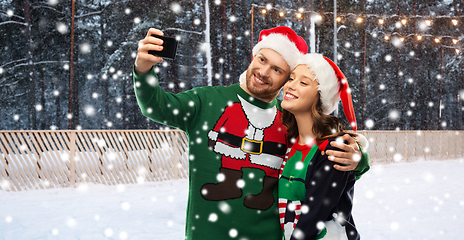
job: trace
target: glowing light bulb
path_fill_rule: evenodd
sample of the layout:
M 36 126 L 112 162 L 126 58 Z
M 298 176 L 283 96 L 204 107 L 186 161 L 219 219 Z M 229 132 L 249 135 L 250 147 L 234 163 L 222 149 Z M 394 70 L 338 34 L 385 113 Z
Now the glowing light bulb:
M 418 35 L 417 38 L 419 41 L 422 40 L 422 36 L 420 35 Z
M 401 42 L 404 42 L 405 38 L 403 37 L 400 38 Z
M 403 25 L 406 25 L 407 21 L 406 19 L 402 19 L 401 22 Z
M 387 41 L 389 40 L 389 36 L 387 35 L 383 38 Z
M 379 19 L 379 24 L 384 24 L 384 19 Z
M 453 25 L 457 26 L 458 22 L 456 19 L 452 19 L 452 21 Z
M 363 21 L 364 20 L 360 17 L 358 17 L 356 21 L 358 22 L 356 23 L 362 23 Z
M 437 43 L 441 42 L 440 41 L 440 39 L 436 38 L 433 40 Z
M 262 14 L 266 14 L 267 12 L 267 10 L 266 9 L 262 9 L 261 13 L 262 11 Z
M 341 22 L 341 17 L 337 17 L 336 20 L 337 22 Z
M 298 19 L 302 18 L 302 14 L 301 13 L 297 13 L 297 18 L 300 18 Z
M 457 44 L 458 40 L 456 39 L 454 39 L 452 40 L 454 44 Z
M 284 12 L 280 12 L 279 15 L 280 17 L 284 17 Z
M 431 20 L 425 20 L 425 23 L 427 26 L 431 26 L 432 23 Z

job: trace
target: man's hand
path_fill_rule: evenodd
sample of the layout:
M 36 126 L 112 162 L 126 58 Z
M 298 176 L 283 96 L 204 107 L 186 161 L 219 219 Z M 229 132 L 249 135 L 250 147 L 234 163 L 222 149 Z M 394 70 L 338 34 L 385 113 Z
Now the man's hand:
M 164 48 L 162 47 L 163 41 L 160 39 L 156 38 L 150 35 L 159 35 L 164 36 L 163 32 L 157 29 L 150 28 L 146 36 L 143 40 L 139 41 L 138 48 L 138 53 L 135 62 L 135 72 L 140 75 L 146 74 L 154 65 L 163 61 L 162 57 L 158 57 L 148 53 L 151 50 L 160 51 Z
M 328 150 L 326 153 L 328 155 L 328 159 L 333 162 L 338 163 L 334 165 L 334 168 L 340 171 L 352 171 L 357 167 L 362 155 L 357 143 L 348 133 L 340 137 L 344 141 L 349 142 L 346 145 L 344 142 L 332 141 L 331 145 L 340 149 L 343 151 Z M 343 165 L 338 165 L 338 164 L 342 164 Z

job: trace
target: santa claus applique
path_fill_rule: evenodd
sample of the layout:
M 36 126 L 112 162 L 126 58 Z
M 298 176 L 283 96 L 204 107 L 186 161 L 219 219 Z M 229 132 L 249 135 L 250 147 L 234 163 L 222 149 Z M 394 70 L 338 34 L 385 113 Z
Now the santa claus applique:
M 264 210 L 270 208 L 274 202 L 274 198 L 272 193 L 278 179 L 278 174 L 286 149 L 285 137 L 286 129 L 281 122 L 281 112 L 277 110 L 277 106 L 267 109 L 263 109 L 253 105 L 238 95 L 239 102 L 234 103 L 227 107 L 213 128 L 208 134 L 210 141 L 209 145 L 217 153 L 222 154 L 220 173 L 224 175 L 225 180 L 219 183 L 208 183 L 202 186 L 201 192 L 204 199 L 216 201 L 239 198 L 242 196 L 242 189 L 236 184 L 243 176 L 242 168 L 247 167 L 264 170 L 265 174 L 263 181 L 263 190 L 258 195 L 247 195 L 244 200 L 244 205 L 250 208 Z

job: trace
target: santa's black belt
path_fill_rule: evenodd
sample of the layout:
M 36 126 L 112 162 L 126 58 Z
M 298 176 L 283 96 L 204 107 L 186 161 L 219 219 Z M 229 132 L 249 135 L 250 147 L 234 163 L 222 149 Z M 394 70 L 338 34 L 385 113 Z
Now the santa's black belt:
M 287 177 L 282 175 L 281 178 L 289 180 L 290 183 L 294 181 L 303 182 L 304 184 L 305 180 L 301 178 L 296 178 L 293 176 Z
M 286 152 L 286 145 L 281 143 L 274 142 L 268 141 L 258 141 L 241 137 L 225 132 L 220 132 L 217 139 L 222 141 L 232 146 L 239 147 L 245 152 L 253 154 L 259 154 L 264 153 L 274 155 L 279 155 L 283 156 Z

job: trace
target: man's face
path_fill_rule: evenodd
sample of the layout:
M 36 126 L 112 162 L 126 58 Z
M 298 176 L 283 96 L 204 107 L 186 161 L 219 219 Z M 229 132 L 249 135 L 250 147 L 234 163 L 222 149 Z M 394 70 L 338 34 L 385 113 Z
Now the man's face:
M 264 48 L 260 50 L 258 54 L 254 58 L 247 71 L 246 76 L 246 88 L 252 96 L 261 100 L 269 102 L 275 98 L 289 77 L 290 72 L 290 68 L 289 66 L 279 53 L 271 49 Z

